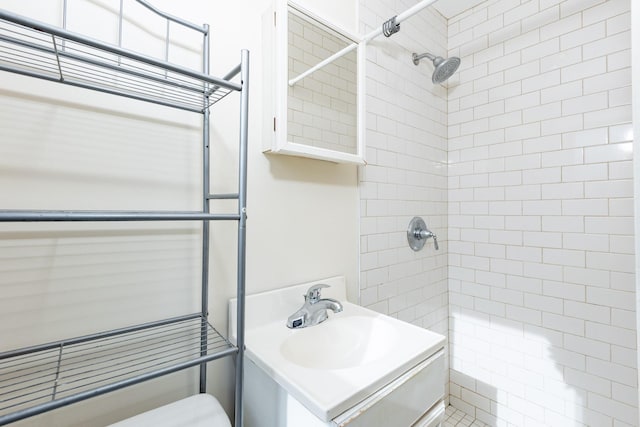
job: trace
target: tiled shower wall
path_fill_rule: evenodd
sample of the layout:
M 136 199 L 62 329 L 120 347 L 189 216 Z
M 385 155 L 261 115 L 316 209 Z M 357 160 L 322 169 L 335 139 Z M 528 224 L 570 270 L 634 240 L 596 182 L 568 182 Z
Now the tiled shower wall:
M 461 56 L 463 65 L 449 87 L 449 218 L 450 382 L 451 404 L 491 425 L 612 426 L 638 425 L 634 278 L 630 38 L 630 0 L 492 0 L 449 20 L 449 54 Z
M 411 51 L 431 51 L 442 55 L 446 54 L 446 20 L 429 8 L 410 20 L 403 22 L 399 33 L 388 39 L 381 36 L 367 46 L 366 155 L 367 165 L 359 169 L 361 200 L 361 305 L 444 334 L 448 328 L 446 265 L 447 190 L 446 167 L 446 88 L 432 85 L 430 78 L 432 67 L 427 61 L 417 67 L 412 62 Z M 366 34 L 400 11 L 408 9 L 415 1 L 392 2 L 360 0 L 360 34 Z M 431 239 L 420 252 L 411 251 L 407 243 L 406 232 L 409 222 L 414 216 L 421 216 L 433 232 L 440 235 L 440 250 L 436 251 Z

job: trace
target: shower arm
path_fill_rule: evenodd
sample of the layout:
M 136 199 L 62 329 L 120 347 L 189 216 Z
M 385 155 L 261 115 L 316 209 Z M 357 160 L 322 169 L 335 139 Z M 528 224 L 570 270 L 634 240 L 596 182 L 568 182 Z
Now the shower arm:
M 426 58 L 431 59 L 429 60 L 434 61 L 436 58 L 436 56 L 429 53 L 425 53 L 421 54 L 414 54 L 413 59 L 413 63 L 416 65 L 418 65 L 420 60 Z
M 305 78 L 316 71 L 331 63 L 355 49 L 362 43 L 366 43 L 383 34 L 384 33 L 383 26 L 379 26 L 378 28 L 365 35 L 359 42 L 355 42 L 347 46 L 294 78 L 288 81 L 288 86 L 294 86 L 299 81 Z M 423 0 L 395 17 L 395 23 L 398 24 L 429 6 L 437 0 Z

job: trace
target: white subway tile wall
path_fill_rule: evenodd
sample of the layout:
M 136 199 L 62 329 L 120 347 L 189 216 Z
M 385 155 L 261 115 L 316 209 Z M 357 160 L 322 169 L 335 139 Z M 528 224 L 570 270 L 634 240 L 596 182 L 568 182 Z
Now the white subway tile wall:
M 448 54 L 462 57 L 461 71 L 451 79 L 448 92 L 448 250 L 450 373 L 450 403 L 488 425 L 611 426 L 638 426 L 632 190 L 632 139 L 630 97 L 630 0 L 491 0 L 448 20 Z
M 359 169 L 361 208 L 361 304 L 375 310 L 446 335 L 448 330 L 447 272 L 447 89 L 430 81 L 434 66 L 426 58 L 417 66 L 412 63 L 412 53 L 430 52 L 444 57 L 447 52 L 447 20 L 430 7 L 401 24 L 401 32 L 390 38 L 380 37 L 367 46 L 366 153 L 367 165 Z M 364 34 L 380 27 L 384 21 L 416 4 L 411 0 L 392 2 L 360 0 L 360 32 Z M 420 252 L 413 252 L 407 244 L 406 231 L 413 216 L 421 216 L 439 239 L 440 248 L 437 252 L 431 239 Z M 466 100 L 473 115 L 473 104 L 486 104 L 486 99 Z M 460 117 L 458 122 L 467 124 L 470 117 Z M 482 114 L 492 114 L 490 105 Z

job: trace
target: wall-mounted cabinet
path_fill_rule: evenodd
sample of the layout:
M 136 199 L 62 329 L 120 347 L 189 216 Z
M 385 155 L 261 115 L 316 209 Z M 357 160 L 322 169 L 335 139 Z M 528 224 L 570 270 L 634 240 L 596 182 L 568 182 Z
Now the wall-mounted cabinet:
M 277 0 L 263 16 L 264 88 L 264 106 L 265 142 L 264 151 L 274 153 L 307 157 L 337 162 L 364 164 L 364 73 L 365 53 L 363 44 L 358 45 L 359 38 L 338 27 L 327 20 L 291 2 L 284 0 Z M 353 44 L 357 45 L 352 50 L 301 79 L 296 78 L 341 50 Z

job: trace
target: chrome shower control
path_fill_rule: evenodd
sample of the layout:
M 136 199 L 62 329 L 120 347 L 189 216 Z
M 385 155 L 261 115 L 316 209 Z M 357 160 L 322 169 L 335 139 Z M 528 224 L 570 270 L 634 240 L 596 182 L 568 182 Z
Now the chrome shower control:
M 414 217 L 410 222 L 407 232 L 407 240 L 412 250 L 417 251 L 421 250 L 424 246 L 428 238 L 434 238 L 434 248 L 439 251 L 439 247 L 436 235 L 426 227 L 426 225 L 423 219 L 419 217 Z

